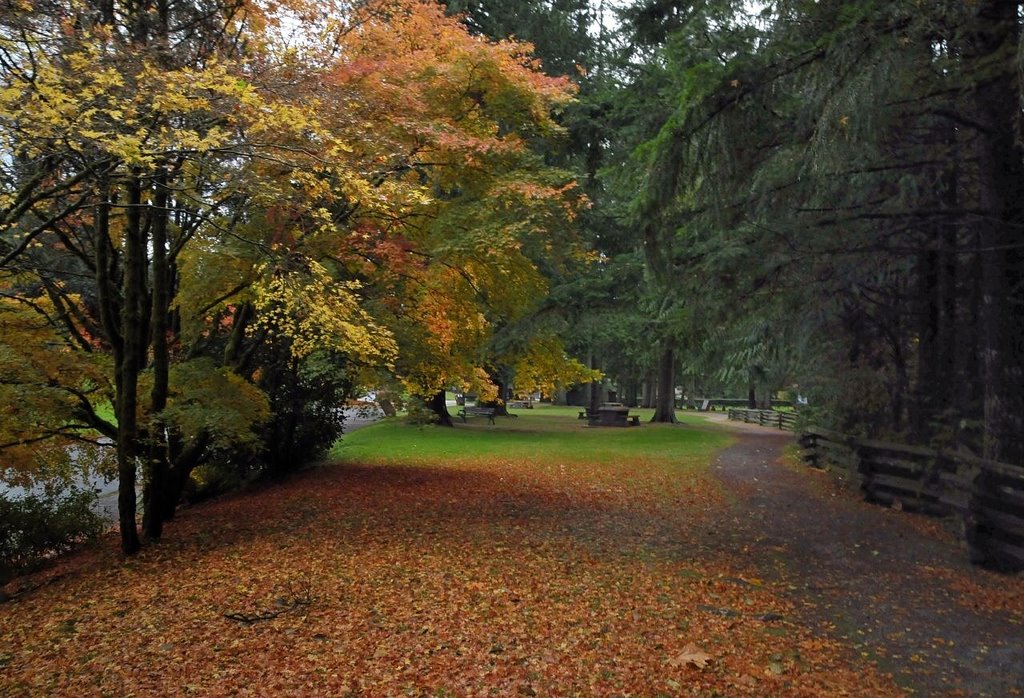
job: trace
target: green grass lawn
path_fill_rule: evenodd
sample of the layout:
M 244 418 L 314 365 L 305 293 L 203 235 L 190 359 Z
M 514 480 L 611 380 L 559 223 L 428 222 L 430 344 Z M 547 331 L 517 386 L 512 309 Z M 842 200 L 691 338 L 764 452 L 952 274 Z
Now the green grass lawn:
M 724 432 L 701 428 L 707 422 L 702 416 L 679 412 L 683 425 L 651 424 L 645 421 L 653 414 L 653 410 L 630 410 L 641 417 L 641 426 L 625 428 L 591 427 L 578 418 L 579 407 L 539 406 L 533 409 L 514 410 L 515 417 L 496 417 L 496 425 L 490 425 L 485 418 L 472 418 L 465 424 L 456 418 L 456 428 L 408 425 L 399 419 L 385 420 L 344 437 L 332 450 L 332 459 L 346 463 L 433 464 L 471 463 L 488 457 L 547 463 L 651 461 L 677 465 L 701 460 L 705 463 L 711 453 L 730 444 L 730 436 Z

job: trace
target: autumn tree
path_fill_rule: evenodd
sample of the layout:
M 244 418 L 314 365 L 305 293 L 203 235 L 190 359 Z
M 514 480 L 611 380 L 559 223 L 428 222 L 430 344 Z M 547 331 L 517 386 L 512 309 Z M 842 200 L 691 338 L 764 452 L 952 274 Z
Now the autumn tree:
M 575 255 L 574 220 L 585 203 L 570 174 L 547 165 L 533 145 L 558 140 L 563 134 L 552 113 L 570 100 L 573 85 L 564 78 L 545 77 L 527 48 L 510 41 L 487 42 L 472 38 L 460 22 L 425 4 L 414 4 L 408 13 L 392 15 L 386 26 L 364 27 L 352 49 L 352 60 L 334 75 L 338 90 L 379 85 L 364 106 L 376 115 L 378 136 L 392 140 L 391 175 L 422 184 L 425 198 L 409 217 L 366 228 L 352 255 L 378 293 L 377 307 L 388 317 L 402 348 L 395 370 L 408 390 L 433 404 L 442 422 L 447 421 L 442 392 L 451 385 L 471 390 L 486 398 L 498 397 L 489 369 L 497 356 L 490 345 L 496 333 L 530 312 L 547 292 L 543 266 Z
M 110 355 L 109 379 L 84 382 L 69 371 L 57 377 L 56 385 L 74 404 L 73 422 L 60 411 L 42 410 L 34 414 L 52 435 L 83 427 L 116 438 L 122 547 L 129 554 L 137 549 L 135 490 L 138 466 L 142 464 L 145 508 L 143 527 L 148 537 L 157 538 L 192 467 L 222 440 L 253 441 L 248 431 L 266 417 L 266 401 L 226 366 L 196 359 L 181 344 L 179 295 L 188 296 L 178 270 L 181 257 L 213 229 L 225 235 L 236 234 L 246 206 L 279 198 L 315 201 L 312 167 L 327 142 L 311 143 L 307 105 L 269 90 L 282 76 L 268 66 L 273 53 L 267 40 L 245 42 L 266 27 L 271 18 L 242 2 L 225 3 L 215 8 L 161 3 L 48 4 L 44 13 L 20 8 L 7 15 L 3 103 L 5 149 L 14 155 L 5 163 L 4 283 L 10 296 L 40 312 L 36 318 L 67 339 L 62 343 L 85 363 L 95 354 Z M 109 398 L 116 419 L 108 423 L 97 408 Z M 39 304 L 45 298 L 57 311 L 46 315 Z
M 410 384 L 436 391 L 453 379 L 473 375 L 488 322 L 484 309 L 507 313 L 542 292 L 533 261 L 551 247 L 554 222 L 571 218 L 580 201 L 568 178 L 548 170 L 522 144 L 556 132 L 549 110 L 569 97 L 566 82 L 540 76 L 520 46 L 474 41 L 431 2 L 376 2 L 356 9 L 288 3 L 276 15 L 247 2 L 226 2 L 211 9 L 188 3 L 48 5 L 43 13 L 17 8 L 4 15 L 2 133 L 5 140 L 2 258 L 5 321 L 19 333 L 4 334 L 4 366 L 37 366 L 18 374 L 12 392 L 49 388 L 26 408 L 24 419 L 5 422 L 3 443 L 15 449 L 107 435 L 117 450 L 122 548 L 137 551 L 135 485 L 142 467 L 145 536 L 157 539 L 194 467 L 211 458 L 238 458 L 243 450 L 279 461 L 299 441 L 300 414 L 329 410 L 330 390 L 311 395 L 317 385 L 354 386 L 360 375 L 395 366 Z M 451 345 L 439 319 L 459 308 L 473 332 Z M 49 338 L 34 357 L 24 340 L 41 332 Z M 295 38 L 296 18 L 314 31 Z M 394 339 L 415 337 L 400 355 Z M 114 420 L 102 417 L 106 400 L 113 404 Z M 444 280 L 458 277 L 465 285 L 449 288 Z M 262 438 L 255 430 L 269 421 L 272 428 Z

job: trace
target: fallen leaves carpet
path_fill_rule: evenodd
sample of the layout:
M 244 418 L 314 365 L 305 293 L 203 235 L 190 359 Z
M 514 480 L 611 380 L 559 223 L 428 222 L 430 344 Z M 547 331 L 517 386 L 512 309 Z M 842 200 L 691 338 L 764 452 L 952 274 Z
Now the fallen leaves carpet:
M 166 540 L 125 561 L 113 553 L 111 540 L 68 558 L 47 573 L 51 581 L 0 606 L 0 694 L 102 696 L 194 695 L 653 696 L 865 696 L 902 695 L 896 684 L 849 644 L 802 619 L 784 580 L 763 580 L 757 561 L 732 549 L 706 545 L 730 508 L 729 494 L 704 467 L 685 472 L 641 460 L 588 464 L 542 463 L 489 457 L 447 465 L 335 465 L 308 471 L 283 484 L 185 510 L 169 529 Z

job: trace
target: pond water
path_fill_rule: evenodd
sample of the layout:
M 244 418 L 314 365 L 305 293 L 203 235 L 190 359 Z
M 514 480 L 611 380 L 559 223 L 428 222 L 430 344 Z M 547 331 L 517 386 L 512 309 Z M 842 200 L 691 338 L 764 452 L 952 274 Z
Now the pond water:
M 72 484 L 84 489 L 91 489 L 97 491 L 98 497 L 93 509 L 109 520 L 117 520 L 117 482 L 116 477 L 105 477 L 94 472 L 81 474 L 72 480 Z M 42 492 L 42 486 L 27 488 L 11 485 L 0 480 L 0 494 L 8 498 L 22 498 L 31 492 Z M 82 469 L 86 469 L 86 464 L 92 460 L 81 446 L 73 446 L 68 449 L 71 462 L 79 464 Z M 105 446 L 110 444 L 109 440 L 104 440 L 100 443 Z

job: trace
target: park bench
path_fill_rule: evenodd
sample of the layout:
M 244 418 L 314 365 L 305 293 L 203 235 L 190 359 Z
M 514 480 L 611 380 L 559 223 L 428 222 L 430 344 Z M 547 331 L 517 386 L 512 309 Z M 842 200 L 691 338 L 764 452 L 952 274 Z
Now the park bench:
M 468 417 L 486 416 L 490 424 L 495 424 L 494 418 L 495 412 L 495 408 L 491 407 L 468 406 L 458 411 L 457 415 L 466 423 Z

